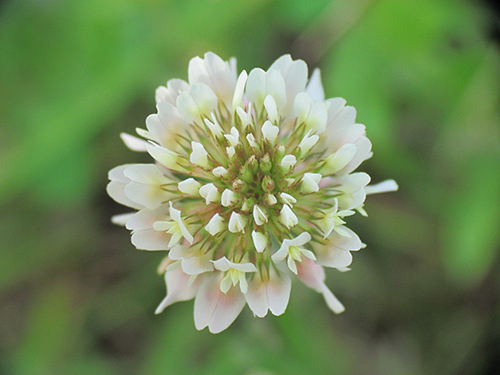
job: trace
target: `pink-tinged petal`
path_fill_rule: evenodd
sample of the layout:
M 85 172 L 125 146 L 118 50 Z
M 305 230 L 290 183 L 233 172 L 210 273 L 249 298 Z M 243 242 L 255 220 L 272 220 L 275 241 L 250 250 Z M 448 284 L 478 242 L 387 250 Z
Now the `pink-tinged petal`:
M 246 302 L 243 295 L 238 288 L 233 287 L 225 294 L 221 293 L 218 305 L 212 317 L 208 327 L 211 333 L 220 333 L 231 325 L 241 312 L 246 304 Z
M 273 314 L 277 316 L 283 314 L 287 307 L 289 301 L 291 289 L 291 279 L 287 276 L 283 274 L 279 275 L 275 271 L 271 266 L 270 271 L 270 279 L 267 285 L 267 293 L 269 304 L 269 308 Z
M 305 285 L 314 290 L 321 292 L 324 282 L 325 278 L 325 273 L 323 267 L 317 265 L 314 261 L 307 258 L 304 258 L 302 262 L 299 265 L 298 272 L 298 276 Z
M 194 316 L 195 326 L 197 330 L 201 330 L 208 326 L 218 303 L 221 293 L 219 287 L 222 276 L 222 274 L 217 274 L 207 278 L 200 288 L 196 296 L 194 306 Z
M 260 275 L 255 275 L 249 282 L 248 290 L 246 294 L 245 293 L 245 298 L 250 308 L 255 315 L 262 318 L 266 315 L 269 307 L 269 304 L 267 290 L 267 283 L 262 281 Z
M 167 294 L 156 310 L 155 314 L 161 313 L 165 308 L 174 303 L 181 301 L 186 301 L 194 298 L 196 295 L 201 285 L 201 279 L 199 276 L 190 286 L 189 283 L 191 276 L 184 273 L 181 268 L 176 268 L 172 270 L 168 270 L 165 274 L 165 279 L 167 290 Z
M 339 314 L 345 311 L 345 307 L 343 305 L 334 295 L 329 288 L 324 285 L 322 292 L 324 298 L 326 302 L 328 307 L 336 314 Z
M 284 313 L 288 304 L 291 290 L 291 281 L 289 277 L 285 275 L 278 275 L 275 270 L 271 267 L 268 281 L 263 281 L 259 275 L 255 275 L 251 281 L 250 279 L 248 291 L 245 295 L 245 298 L 250 308 L 257 317 L 264 317 L 270 309 L 274 315 L 280 315 Z
M 228 327 L 235 320 L 242 310 L 245 305 L 245 300 L 243 295 L 238 288 L 232 288 L 225 294 L 221 292 L 219 286 L 222 275 L 215 275 L 205 281 L 199 290 L 196 296 L 194 308 L 194 316 L 196 329 L 201 330 L 208 326 L 210 333 L 219 333 Z
M 329 308 L 335 313 L 340 313 L 344 311 L 344 307 L 333 294 L 324 282 L 325 278 L 323 267 L 317 264 L 312 260 L 304 257 L 303 260 L 299 265 L 298 270 L 298 276 L 302 281 L 306 285 L 312 289 L 322 294 Z
M 182 260 L 182 268 L 184 272 L 190 275 L 195 275 L 211 271 L 214 269 L 213 265 L 210 260 L 211 260 L 211 254 L 203 254 L 200 250 L 201 254 L 188 258 Z
M 138 249 L 143 250 L 155 251 L 160 250 L 169 250 L 170 235 L 168 235 L 164 232 L 160 232 L 153 229 L 145 229 L 143 230 L 138 230 L 133 232 L 131 239 L 132 244 Z

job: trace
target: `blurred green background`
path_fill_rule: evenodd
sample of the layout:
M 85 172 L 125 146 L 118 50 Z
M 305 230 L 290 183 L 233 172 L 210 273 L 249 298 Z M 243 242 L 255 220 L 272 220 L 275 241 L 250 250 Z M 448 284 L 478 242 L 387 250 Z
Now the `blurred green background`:
M 13 0 L 0 3 L 0 338 L 0 375 L 129 374 L 500 374 L 500 248 L 500 52 L 491 32 L 500 25 L 486 3 L 460 0 L 361 0 L 349 1 L 247 0 L 243 1 Z M 218 335 L 194 330 L 191 302 L 176 304 L 157 317 L 152 313 L 165 294 L 163 278 L 155 273 L 163 254 L 136 251 L 130 243 L 128 231 L 110 224 L 110 216 L 127 211 L 106 196 L 107 171 L 118 164 L 149 161 L 147 156 L 126 150 L 119 138 L 119 132 L 133 133 L 155 109 L 154 89 L 171 78 L 187 78 L 188 59 L 212 50 L 224 58 L 238 57 L 238 69 L 266 68 L 284 52 L 321 69 L 327 97 L 341 96 L 358 109 L 358 121 L 365 124 L 376 155 L 359 168 L 371 174 L 374 182 L 393 177 L 400 185 L 400 192 L 369 197 L 366 207 L 371 216 L 347 221 L 369 247 L 355 254 L 351 272 L 343 274 L 329 269 L 327 283 L 348 308 L 344 314 L 333 316 L 319 295 L 296 283 L 286 315 L 254 320 L 247 307 L 232 327 Z

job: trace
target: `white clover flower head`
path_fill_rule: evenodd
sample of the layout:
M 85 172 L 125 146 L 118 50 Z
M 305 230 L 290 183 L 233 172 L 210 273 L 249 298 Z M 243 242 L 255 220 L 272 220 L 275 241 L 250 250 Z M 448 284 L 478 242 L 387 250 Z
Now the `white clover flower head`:
M 370 177 L 365 173 L 353 171 L 371 155 L 371 146 L 363 125 L 355 123 L 355 110 L 341 98 L 325 99 L 319 71 L 315 71 L 309 80 L 306 62 L 282 55 L 267 71 L 259 68 L 237 74 L 235 60 L 228 62 L 209 52 L 203 58 L 195 57 L 189 64 L 188 81 L 174 79 L 156 90 L 157 112 L 146 119 L 147 130 L 138 129 L 137 133 L 146 140 L 125 134 L 121 135 L 125 144 L 135 151 L 147 151 L 154 160 L 151 164 L 124 165 L 110 170 L 108 192 L 116 201 L 133 209 L 135 213 L 116 216 L 112 221 L 132 229 L 132 243 L 139 249 L 168 251 L 168 258 L 162 268 L 169 292 L 156 311 L 178 301 L 195 299 L 194 313 L 196 329 L 208 328 L 213 334 L 227 329 L 247 303 L 256 316 L 263 317 L 268 311 L 278 316 L 285 311 L 290 297 L 291 277 L 297 276 L 303 283 L 324 296 L 328 306 L 337 314 L 344 308 L 326 286 L 323 266 L 345 271 L 352 260 L 351 252 L 361 249 L 364 245 L 343 219 L 357 212 L 365 213 L 363 206 L 367 194 L 398 190 L 394 180 L 369 187 Z

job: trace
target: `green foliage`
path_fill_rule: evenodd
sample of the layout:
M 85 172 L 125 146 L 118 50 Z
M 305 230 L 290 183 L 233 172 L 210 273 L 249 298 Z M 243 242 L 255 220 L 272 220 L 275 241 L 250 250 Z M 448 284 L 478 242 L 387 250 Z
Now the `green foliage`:
M 486 36 L 490 15 L 474 1 L 441 0 L 203 1 L 70 0 L 10 1 L 3 4 L 0 16 L 0 230 L 0 372 L 17 375 L 44 374 L 418 374 L 487 374 L 497 353 L 485 351 L 499 336 L 498 307 L 500 220 L 500 52 Z M 232 327 L 218 336 L 194 330 L 191 302 L 173 306 L 158 317 L 152 313 L 165 294 L 163 279 L 154 272 L 163 255 L 136 251 L 129 242 L 127 232 L 108 223 L 111 215 L 124 212 L 105 195 L 106 172 L 117 164 L 144 161 L 143 156 L 127 151 L 117 138 L 121 131 L 132 133 L 154 109 L 153 90 L 171 77 L 186 78 L 188 59 L 211 50 L 226 58 L 237 56 L 239 69 L 265 68 L 284 52 L 320 67 L 327 96 L 342 96 L 355 106 L 374 146 L 374 158 L 362 166 L 376 181 L 395 177 L 401 188 L 397 194 L 370 197 L 366 205 L 370 218 L 348 222 L 369 246 L 354 256 L 352 271 L 344 274 L 328 272 L 328 282 L 348 308 L 342 316 L 331 316 L 319 295 L 295 285 L 286 315 L 255 320 L 247 309 Z

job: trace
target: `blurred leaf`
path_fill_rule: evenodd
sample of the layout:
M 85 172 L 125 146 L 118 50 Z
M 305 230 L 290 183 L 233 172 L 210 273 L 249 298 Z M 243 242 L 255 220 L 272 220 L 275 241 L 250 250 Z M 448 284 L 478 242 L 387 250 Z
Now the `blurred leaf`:
M 206 332 L 202 333 L 196 333 L 193 322 L 193 302 L 188 302 L 169 307 L 163 314 L 159 315 L 155 318 L 155 324 L 158 328 L 147 350 L 145 359 L 140 371 L 141 374 L 159 375 L 166 374 L 193 374 L 201 372 L 201 368 L 202 358 L 197 358 L 197 354 L 201 357 L 205 356 L 213 349 L 213 345 L 207 345 L 211 334 Z
M 50 375 L 61 371 L 61 367 L 74 353 L 74 336 L 78 329 L 75 325 L 72 289 L 67 283 L 61 281 L 40 292 L 36 301 L 29 311 L 27 325 L 20 344 L 15 353 L 14 368 L 14 374 L 25 375 Z
M 472 159 L 464 168 L 463 185 L 457 189 L 456 193 L 451 195 L 444 213 L 445 221 L 443 231 L 445 246 L 443 254 L 446 268 L 452 277 L 458 281 L 466 281 L 469 287 L 480 281 L 494 264 L 494 260 L 498 253 L 498 246 L 500 242 L 500 233 L 499 229 L 500 217 L 500 175 L 498 171 L 500 159 L 492 155 L 485 155 Z

